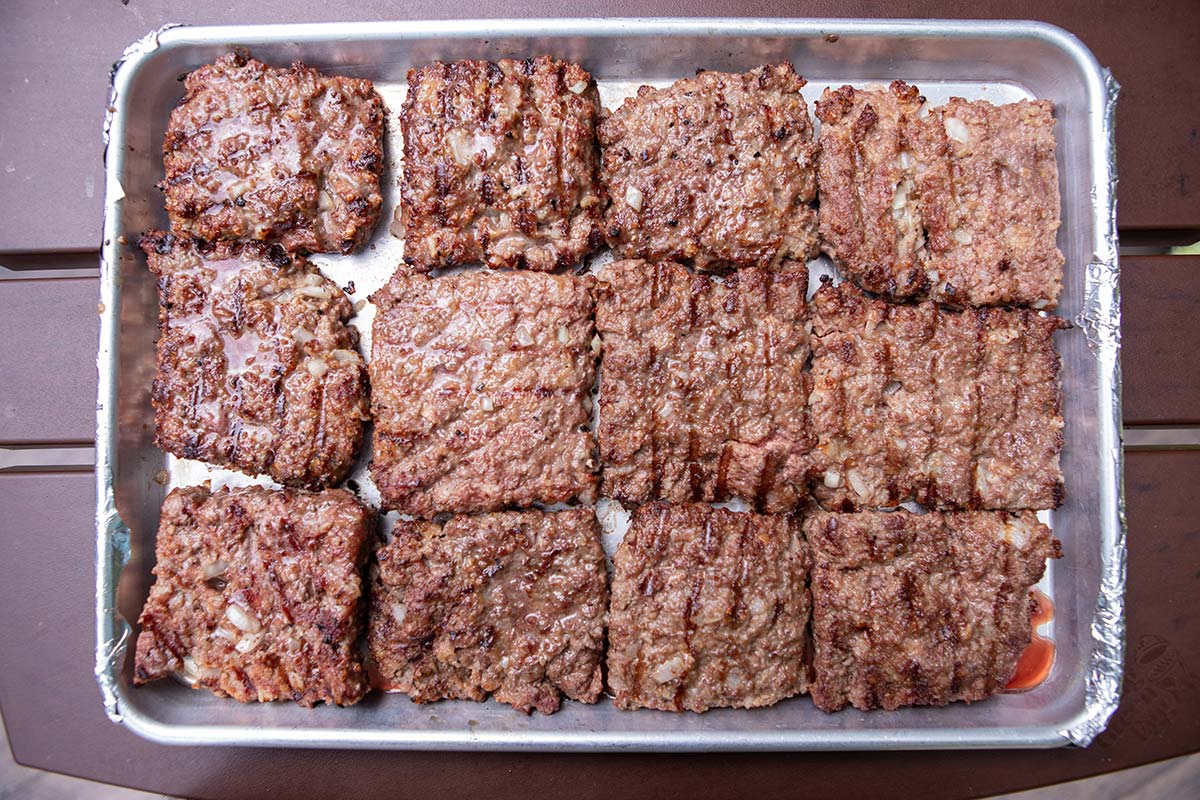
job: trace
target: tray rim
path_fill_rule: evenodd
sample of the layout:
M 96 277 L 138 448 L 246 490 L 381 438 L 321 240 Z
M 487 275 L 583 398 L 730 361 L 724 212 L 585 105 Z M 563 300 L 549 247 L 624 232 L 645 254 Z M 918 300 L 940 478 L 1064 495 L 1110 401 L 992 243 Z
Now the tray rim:
M 133 43 L 113 67 L 104 130 L 106 194 L 100 265 L 102 307 L 98 356 L 96 467 L 96 675 L 108 717 L 150 740 L 166 744 L 207 744 L 327 748 L 536 751 L 823 751 L 857 749 L 1045 748 L 1088 743 L 1104 728 L 1119 702 L 1124 636 L 1125 525 L 1121 433 L 1119 327 L 1104 320 L 1119 319 L 1113 116 L 1117 84 L 1078 37 L 1052 24 L 1034 21 L 804 18 L 671 18 L 436 20 L 198 26 L 166 25 Z M 1113 457 L 1100 459 L 1101 600 L 1091 625 L 1094 637 L 1084 708 L 1056 723 L 947 730 L 822 730 L 817 739 L 804 730 L 746 731 L 477 731 L 381 730 L 350 727 L 266 729 L 248 725 L 178 725 L 162 722 L 123 702 L 115 653 L 123 652 L 132 629 L 115 608 L 117 578 L 130 553 L 130 533 L 116 510 L 114 483 L 118 348 L 120 293 L 119 254 L 122 148 L 110 144 L 124 141 L 127 88 L 156 51 L 196 45 L 369 40 L 410 40 L 428 37 L 612 35 L 663 36 L 821 36 L 831 32 L 847 35 L 896 37 L 911 32 L 925 38 L 1026 38 L 1049 44 L 1066 54 L 1086 84 L 1089 112 L 1088 123 L 1096 222 L 1084 291 L 1095 316 L 1080 319 L 1099 360 L 1099 447 Z M 1106 660 L 1108 669 L 1097 669 L 1097 659 Z

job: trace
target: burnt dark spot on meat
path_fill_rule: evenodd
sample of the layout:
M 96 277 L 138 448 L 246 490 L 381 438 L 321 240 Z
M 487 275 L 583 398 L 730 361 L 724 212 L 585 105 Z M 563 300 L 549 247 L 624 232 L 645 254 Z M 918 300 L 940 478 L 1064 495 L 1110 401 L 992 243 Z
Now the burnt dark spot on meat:
M 266 254 L 269 261 L 277 267 L 285 267 L 291 264 L 292 258 L 284 248 L 278 244 L 274 244 L 268 248 Z

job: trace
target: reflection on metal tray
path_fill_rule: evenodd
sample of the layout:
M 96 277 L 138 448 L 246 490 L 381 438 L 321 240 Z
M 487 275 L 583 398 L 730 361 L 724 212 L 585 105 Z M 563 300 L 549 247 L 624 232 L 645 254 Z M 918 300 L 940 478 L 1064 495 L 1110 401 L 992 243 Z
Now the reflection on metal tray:
M 1123 643 L 1124 527 L 1121 483 L 1119 337 L 1112 125 L 1116 86 L 1077 38 L 1039 23 L 821 20 L 556 20 L 552 21 L 414 22 L 161 29 L 132 46 L 115 68 L 106 131 L 106 212 L 104 229 L 97 446 L 97 674 L 109 717 L 162 742 L 379 748 L 690 750 L 1036 747 L 1090 743 L 1106 724 L 1118 701 Z M 1053 598 L 1056 662 L 1047 680 L 1035 689 L 969 705 L 866 713 L 850 710 L 827 716 L 802 697 L 752 711 L 721 709 L 701 715 L 618 711 L 605 700 L 595 707 L 568 702 L 557 715 L 526 717 L 498 703 L 444 702 L 420 707 L 401 695 L 372 695 L 355 707 L 306 709 L 286 704 L 242 705 L 168 682 L 132 690 L 132 628 L 148 591 L 158 510 L 167 487 L 204 481 L 244 483 L 255 479 L 166 456 L 154 447 L 149 391 L 154 371 L 156 286 L 133 242 L 139 233 L 166 224 L 156 181 L 161 177 L 160 145 L 169 112 L 182 94 L 179 76 L 232 48 L 240 45 L 267 63 L 286 64 L 298 58 L 325 71 L 371 78 L 388 106 L 388 162 L 383 220 L 363 252 L 350 257 L 316 256 L 313 260 L 340 285 L 354 279 L 357 300 L 384 283 L 400 260 L 402 243 L 386 230 L 397 202 L 398 114 L 408 67 L 440 59 L 526 57 L 545 53 L 580 61 L 598 80 L 604 105 L 612 108 L 644 82 L 661 85 L 703 68 L 736 71 L 788 59 L 809 82 L 804 92 L 810 103 L 830 84 L 911 81 L 934 103 L 955 95 L 1006 102 L 1027 96 L 1055 102 L 1063 225 L 1058 240 L 1067 260 L 1059 313 L 1077 325 L 1056 339 L 1063 359 L 1066 502 L 1046 518 L 1063 544 L 1064 553 L 1040 587 Z M 609 552 L 623 531 L 626 516 L 603 502 L 599 511 Z M 355 474 L 368 500 L 377 500 L 365 471 L 366 453 Z M 368 353 L 371 305 L 356 318 Z M 831 267 L 820 259 L 810 264 L 814 280 Z

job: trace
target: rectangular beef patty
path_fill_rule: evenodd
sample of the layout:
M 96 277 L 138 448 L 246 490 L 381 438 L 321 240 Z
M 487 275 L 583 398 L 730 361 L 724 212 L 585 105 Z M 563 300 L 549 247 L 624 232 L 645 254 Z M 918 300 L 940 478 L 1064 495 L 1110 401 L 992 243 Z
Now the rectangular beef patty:
M 590 279 L 537 273 L 472 271 L 435 278 L 400 271 L 370 299 L 377 305 L 370 364 L 375 425 L 372 472 L 385 508 L 427 518 L 441 512 L 469 513 L 593 498 L 596 483 L 594 446 L 586 407 L 595 372 L 593 305 L 588 286 Z
M 1063 257 L 1055 244 L 1060 212 L 1052 104 L 1048 101 L 1021 101 L 1001 106 L 958 98 L 925 114 L 925 101 L 916 88 L 896 80 L 887 90 L 827 89 L 816 107 L 821 123 L 819 169 L 821 246 L 848 276 L 865 289 L 897 299 L 926 297 L 957 305 L 1024 305 L 1053 309 L 1061 289 Z
M 534 709 L 549 715 L 559 708 L 562 696 L 586 703 L 596 703 L 602 689 L 601 668 L 608 589 L 599 526 L 591 509 L 572 509 L 553 513 L 526 511 L 453 518 L 443 526 L 421 521 L 400 521 L 393 541 L 380 548 L 372 590 L 368 642 L 385 687 L 405 692 L 417 703 L 448 699 L 486 700 L 488 694 L 529 714 Z
M 161 183 L 173 233 L 211 239 L 247 239 L 279 244 L 289 251 L 349 253 L 364 243 L 380 216 L 384 106 L 369 80 L 327 76 L 299 63 L 284 71 L 232 52 L 190 73 L 185 80 L 185 96 L 171 115 L 163 147 L 165 178 Z
M 374 527 L 374 513 L 343 489 L 329 490 L 316 494 L 254 487 L 210 492 L 204 487 L 174 489 L 164 501 L 157 535 L 155 581 L 139 619 L 134 681 L 138 685 L 175 673 L 201 688 L 245 702 L 290 699 L 308 707 L 320 702 L 348 705 L 357 702 L 369 688 L 357 641 L 361 629 L 363 588 L 360 574 Z
M 1059 360 L 1051 335 L 1067 324 L 1057 317 L 1046 317 L 1029 310 L 968 309 L 960 313 L 942 309 L 930 301 L 915 305 L 896 305 L 869 298 L 851 284 L 825 285 L 813 296 L 813 358 L 810 412 L 818 443 L 814 453 L 816 498 L 829 510 L 891 507 L 911 498 L 930 507 L 952 509 L 1053 509 L 1061 502 L 1064 483 L 1058 460 L 1063 441 Z
M 154 231 L 140 241 L 158 281 L 160 307 L 156 373 L 152 392 L 158 447 L 179 457 L 200 460 L 254 474 L 262 473 L 285 485 L 318 488 L 336 483 L 346 475 L 357 457 L 368 412 L 366 367 L 356 350 L 358 333 L 346 325 L 354 310 L 342 290 L 301 257 L 288 255 L 278 244 L 216 242 L 204 250 L 185 239 Z
M 809 558 L 798 517 L 737 513 L 704 505 L 654 503 L 639 508 L 614 558 L 607 675 L 617 708 L 701 712 L 714 707 L 765 707 L 808 689 Z
M 694 274 L 677 264 L 636 261 L 615 262 L 601 270 L 597 286 L 596 324 L 602 341 L 599 438 L 603 465 L 603 494 L 631 504 L 660 498 L 674 502 L 721 501 L 740 496 L 766 512 L 792 510 L 807 494 L 810 450 L 814 443 L 806 407 L 808 378 L 802 371 L 809 354 L 805 297 L 808 279 L 805 268 L 777 273 L 745 268 L 723 280 Z
M 980 700 L 1003 691 L 1031 637 L 1031 587 L 1042 578 L 1047 558 L 1059 558 L 1060 544 L 1032 513 L 974 512 L 914 514 L 900 511 L 849 514 L 819 512 L 805 520 L 804 531 L 812 551 L 812 591 L 815 683 L 810 687 L 815 705 L 828 712 L 850 704 L 862 710 Z
M 400 113 L 405 155 L 401 187 L 406 262 L 421 270 L 479 262 L 492 266 L 546 271 L 575 264 L 603 243 L 600 228 L 602 197 L 598 179 L 599 156 L 594 133 L 601 108 L 594 80 L 581 66 L 543 56 L 536 59 L 439 63 L 408 71 L 408 93 Z
M 807 104 L 800 92 L 805 83 L 789 62 L 737 74 L 705 71 L 660 90 L 644 86 L 601 124 L 602 177 L 610 203 L 604 221 L 607 240 L 619 258 L 681 261 L 705 270 L 744 267 L 776 268 L 788 260 L 806 261 L 817 255 L 817 214 L 812 204 L 816 196 L 815 162 L 816 151 Z

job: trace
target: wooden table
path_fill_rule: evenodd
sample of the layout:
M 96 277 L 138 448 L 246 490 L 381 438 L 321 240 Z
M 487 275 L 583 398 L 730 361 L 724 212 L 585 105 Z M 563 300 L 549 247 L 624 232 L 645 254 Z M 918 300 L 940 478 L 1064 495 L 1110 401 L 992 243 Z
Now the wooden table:
M 1108 730 L 1087 750 L 925 753 L 626 755 L 377 753 L 167 747 L 148 743 L 105 719 L 92 673 L 93 479 L 90 471 L 94 415 L 98 236 L 102 181 L 99 131 L 108 66 L 131 40 L 167 21 L 202 23 L 479 16 L 616 15 L 872 16 L 876 9 L 864 2 L 685 3 L 498 2 L 484 7 L 472 3 L 265 0 L 236 13 L 231 3 L 197 0 L 173 9 L 160 0 L 117 0 L 52 7 L 37 0 L 17 0 L 0 7 L 0 276 L 0 486 L 4 549 L 0 564 L 0 621 L 7 636 L 0 652 L 0 703 L 16 760 L 25 765 L 176 795 L 207 797 L 294 797 L 363 794 L 616 797 L 649 794 L 660 797 L 749 796 L 792 790 L 811 796 L 963 798 L 1050 784 L 1200 750 L 1200 612 L 1196 610 L 1200 533 L 1193 501 L 1200 486 L 1200 450 L 1175 447 L 1127 452 L 1126 480 L 1129 528 L 1128 649 L 1125 697 Z M 1118 115 L 1122 241 L 1146 251 L 1200 240 L 1200 76 L 1190 55 L 1200 23 L 1200 4 L 1179 0 L 1144 10 L 1110 0 L 1080 3 L 985 0 L 971 7 L 974 15 L 1043 19 L 1079 34 L 1124 85 Z M 1125 424 L 1135 437 L 1166 426 L 1200 426 L 1200 256 L 1126 254 L 1122 259 Z M 899 0 L 886 6 L 889 15 L 918 17 L 956 15 L 958 4 Z

